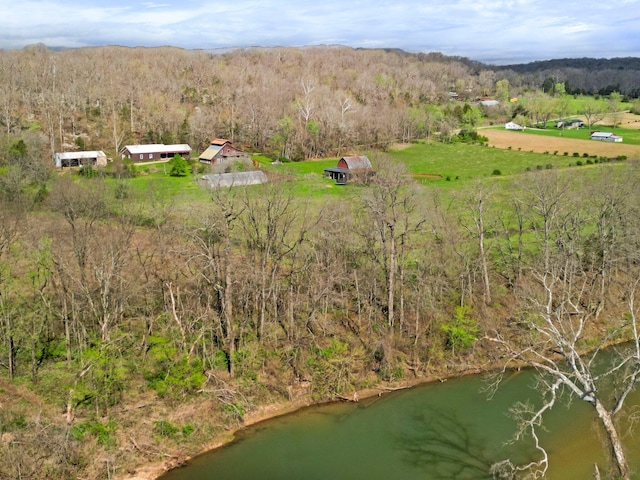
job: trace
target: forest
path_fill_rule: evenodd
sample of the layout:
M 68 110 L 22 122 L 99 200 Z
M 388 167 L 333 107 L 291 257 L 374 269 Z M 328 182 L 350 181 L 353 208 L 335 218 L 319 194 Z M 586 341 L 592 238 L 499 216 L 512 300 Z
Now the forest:
M 169 48 L 139 49 L 104 47 L 53 52 L 36 45 L 20 51 L 0 51 L 1 122 L 0 159 L 0 478 L 124 478 L 144 463 L 168 461 L 175 466 L 261 406 L 282 402 L 317 402 L 352 396 L 354 391 L 396 382 L 438 378 L 499 367 L 507 355 L 528 363 L 520 348 L 537 345 L 544 354 L 565 348 L 573 353 L 637 338 L 635 297 L 640 276 L 640 177 L 638 159 L 601 163 L 580 171 L 542 168 L 511 176 L 469 180 L 437 188 L 411 178 L 396 154 L 399 144 L 428 151 L 430 141 L 457 142 L 459 130 L 524 114 L 503 106 L 492 114 L 471 102 L 480 97 L 545 96 L 541 87 L 456 58 L 391 51 L 332 48 L 239 50 L 223 55 Z M 377 175 L 324 196 L 301 194 L 289 177 L 271 175 L 268 185 L 195 192 L 192 178 L 172 179 L 171 191 L 150 180 L 136 189 L 132 181 L 145 177 L 136 166 L 119 158 L 120 148 L 129 143 L 189 143 L 197 151 L 219 136 L 262 158 L 294 163 L 367 151 Z M 52 153 L 73 149 L 104 150 L 112 160 L 106 169 L 53 171 Z M 560 344 L 549 345 L 549 335 L 535 318 L 556 319 Z M 618 368 L 636 376 L 640 353 Z M 488 146 L 469 144 L 467 154 Z M 450 100 L 454 90 L 462 100 Z

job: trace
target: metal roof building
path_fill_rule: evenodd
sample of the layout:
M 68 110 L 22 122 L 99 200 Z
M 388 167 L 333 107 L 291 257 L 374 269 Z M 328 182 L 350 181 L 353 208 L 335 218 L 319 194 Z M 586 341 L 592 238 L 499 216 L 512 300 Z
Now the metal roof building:
M 127 145 L 121 150 L 122 158 L 128 158 L 133 161 L 151 161 L 166 160 L 172 158 L 178 154 L 185 158 L 190 158 L 191 148 L 188 144 L 174 144 L 170 145 L 158 144 L 138 144 L 134 145 Z
M 86 165 L 99 166 L 107 166 L 107 157 L 103 151 L 76 151 L 74 152 L 60 152 L 54 154 L 54 161 L 55 167 L 61 168 L 64 167 L 77 167 Z
M 249 171 L 229 173 L 211 174 L 203 175 L 198 182 L 203 186 L 210 188 L 241 186 L 252 185 L 266 183 L 268 180 L 264 172 L 260 170 L 253 171 Z

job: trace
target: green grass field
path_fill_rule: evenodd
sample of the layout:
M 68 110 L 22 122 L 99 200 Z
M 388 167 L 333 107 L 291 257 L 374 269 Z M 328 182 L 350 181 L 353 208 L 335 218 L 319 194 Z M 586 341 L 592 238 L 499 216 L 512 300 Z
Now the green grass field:
M 404 163 L 409 177 L 419 184 L 448 191 L 463 189 L 471 183 L 480 180 L 506 180 L 529 171 L 555 169 L 583 169 L 587 167 L 577 167 L 573 159 L 561 156 L 521 151 L 507 150 L 483 146 L 458 143 L 451 144 L 419 142 L 387 153 L 391 158 Z M 357 184 L 336 185 L 333 180 L 323 177 L 324 169 L 336 166 L 337 158 L 285 163 L 274 165 L 265 157 L 255 156 L 261 167 L 272 180 L 289 182 L 293 195 L 319 201 L 335 197 L 345 197 L 358 196 L 365 187 Z M 191 204 L 210 201 L 210 192 L 196 183 L 201 174 L 194 174 L 183 177 L 170 177 L 162 164 L 138 166 L 139 175 L 135 178 L 122 180 L 108 179 L 114 190 L 124 184 L 134 198 L 170 200 L 179 206 L 185 207 Z M 371 158 L 375 165 L 376 153 L 365 152 Z

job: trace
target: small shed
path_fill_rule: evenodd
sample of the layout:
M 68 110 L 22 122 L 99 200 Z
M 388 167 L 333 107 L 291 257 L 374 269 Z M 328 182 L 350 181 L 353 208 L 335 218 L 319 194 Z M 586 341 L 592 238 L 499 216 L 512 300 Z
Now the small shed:
M 523 130 L 526 128 L 525 127 L 521 125 L 514 122 L 508 122 L 506 123 L 505 124 L 505 129 L 510 130 Z
M 147 161 L 148 162 L 168 160 L 177 155 L 189 160 L 191 153 L 191 147 L 187 144 L 174 144 L 170 145 L 160 144 L 137 144 L 135 145 L 126 145 L 121 151 L 122 158 L 127 158 L 135 162 Z
M 235 161 L 244 160 L 248 159 L 249 155 L 243 151 L 235 147 L 229 140 L 223 139 L 214 139 L 209 146 L 199 157 L 199 162 L 212 165 L 218 165 Z
M 605 132 L 595 131 L 590 134 L 592 140 L 612 142 L 618 143 L 623 141 L 623 137 L 618 136 L 611 132 Z
M 253 171 L 249 171 L 228 173 L 212 174 L 202 175 L 199 180 L 199 184 L 205 187 L 210 188 L 241 186 L 252 185 L 266 183 L 268 180 L 264 172 L 260 170 Z
M 367 177 L 373 175 L 374 172 L 370 161 L 367 156 L 363 155 L 358 156 L 352 156 L 342 157 L 338 162 L 336 167 L 324 169 L 324 177 L 331 178 L 338 184 L 346 184 L 353 176 L 362 176 Z
M 57 168 L 67 167 L 94 166 L 99 166 L 103 167 L 107 165 L 107 157 L 103 151 L 78 151 L 74 152 L 60 152 L 54 154 L 54 163 Z

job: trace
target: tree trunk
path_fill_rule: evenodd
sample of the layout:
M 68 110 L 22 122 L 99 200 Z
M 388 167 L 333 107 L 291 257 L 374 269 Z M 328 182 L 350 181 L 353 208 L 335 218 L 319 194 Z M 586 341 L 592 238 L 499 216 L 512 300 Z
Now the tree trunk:
M 597 414 L 605 430 L 617 472 L 615 472 L 618 478 L 625 480 L 631 480 L 630 471 L 625 456 L 620 438 L 614 423 L 612 415 L 604 406 L 600 401 L 596 400 L 595 406 Z

